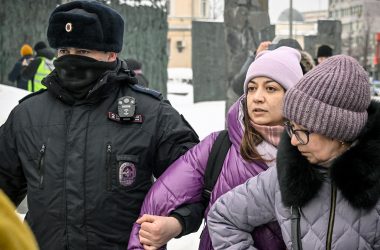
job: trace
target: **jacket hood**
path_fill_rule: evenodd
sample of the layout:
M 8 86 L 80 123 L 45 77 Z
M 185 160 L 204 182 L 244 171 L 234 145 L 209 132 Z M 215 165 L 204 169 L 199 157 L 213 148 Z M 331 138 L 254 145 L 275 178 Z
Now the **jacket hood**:
M 228 112 L 227 117 L 226 126 L 228 130 L 230 139 L 232 143 L 236 148 L 240 148 L 240 145 L 243 137 L 244 131 L 244 125 L 243 121 L 244 115 L 242 102 L 244 99 L 244 95 L 242 95 L 230 108 Z
M 42 48 L 44 49 L 40 49 L 36 51 L 37 57 L 43 57 L 47 58 L 51 60 L 54 58 L 55 54 L 51 49 L 47 48 Z
M 107 97 L 117 84 L 131 84 L 133 85 L 138 83 L 137 79 L 134 72 L 128 69 L 127 64 L 123 60 L 117 59 L 117 65 L 115 69 L 106 71 L 95 83 L 93 88 L 91 92 L 83 102 L 90 103 L 95 103 Z M 61 87 L 60 83 L 60 79 L 58 78 L 57 71 L 53 70 L 47 77 L 42 80 L 43 85 L 45 85 L 50 93 L 54 95 L 57 98 L 68 104 L 73 105 L 76 101 L 74 97 L 68 91 Z
M 331 181 L 335 184 L 342 194 L 345 199 L 354 207 L 368 209 L 373 208 L 379 199 L 380 191 L 380 102 L 372 101 L 368 109 L 368 119 L 367 123 L 354 143 L 349 149 L 340 156 L 334 160 L 329 170 Z M 321 167 L 311 164 L 301 154 L 296 147 L 292 146 L 288 135 L 284 133 L 278 148 L 277 163 L 278 179 L 283 203 L 287 206 L 297 206 L 301 207 L 310 201 L 318 192 L 326 176 L 320 169 Z

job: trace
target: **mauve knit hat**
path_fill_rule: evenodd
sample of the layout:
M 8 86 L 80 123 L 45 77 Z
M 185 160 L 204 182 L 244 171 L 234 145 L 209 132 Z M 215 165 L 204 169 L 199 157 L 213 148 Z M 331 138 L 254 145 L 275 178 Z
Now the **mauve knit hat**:
M 301 56 L 299 51 L 289 47 L 283 46 L 273 50 L 266 50 L 259 53 L 249 67 L 246 76 L 244 84 L 244 93 L 247 94 L 247 88 L 248 84 L 253 78 L 258 77 L 266 77 L 270 78 L 278 83 L 287 90 L 292 87 L 300 80 L 303 75 L 300 63 Z
M 286 92 L 284 100 L 283 113 L 285 117 L 299 125 L 303 126 L 312 132 L 324 135 L 328 137 L 344 141 L 354 141 L 367 122 L 368 115 L 366 111 L 371 101 L 369 80 L 366 72 L 353 57 L 338 55 L 327 59 L 310 71 L 290 90 Z

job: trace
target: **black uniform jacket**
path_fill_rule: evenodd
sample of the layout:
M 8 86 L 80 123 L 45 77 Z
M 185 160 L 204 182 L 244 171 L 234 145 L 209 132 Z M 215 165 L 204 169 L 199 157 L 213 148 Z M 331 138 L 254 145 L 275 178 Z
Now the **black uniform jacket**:
M 175 109 L 160 97 L 159 93 L 135 85 L 136 80 L 119 60 L 117 68 L 104 74 L 85 100 L 77 101 L 71 97 L 69 93 L 59 86 L 55 70 L 43 81 L 49 90 L 35 93 L 21 102 L 11 113 L 7 121 L 0 129 L 0 186 L 16 205 L 28 194 L 29 211 L 26 218 L 36 236 L 41 249 L 126 249 L 132 224 L 137 218 L 145 195 L 151 186 L 153 177 L 159 177 L 172 162 L 198 142 L 198 137 L 191 127 Z M 130 121 L 118 121 L 118 98 L 126 96 L 135 98 L 135 117 Z

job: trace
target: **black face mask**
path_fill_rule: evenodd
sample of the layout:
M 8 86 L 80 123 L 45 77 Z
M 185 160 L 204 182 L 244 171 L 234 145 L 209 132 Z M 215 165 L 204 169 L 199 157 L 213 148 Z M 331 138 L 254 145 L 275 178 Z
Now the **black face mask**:
M 54 61 L 54 65 L 61 83 L 62 87 L 66 89 L 71 92 L 76 99 L 82 99 L 87 96 L 88 92 L 92 89 L 94 85 L 101 76 L 108 70 L 114 69 L 117 63 L 116 61 L 110 62 L 99 61 L 95 59 L 89 57 L 77 55 L 66 55 L 60 57 Z

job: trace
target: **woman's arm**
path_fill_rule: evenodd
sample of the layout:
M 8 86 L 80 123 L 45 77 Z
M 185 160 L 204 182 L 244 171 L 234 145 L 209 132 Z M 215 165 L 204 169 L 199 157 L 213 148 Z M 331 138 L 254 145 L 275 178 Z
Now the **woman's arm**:
M 275 190 L 277 181 L 276 168 L 272 168 L 252 178 L 245 183 L 238 186 L 220 197 L 212 207 L 209 213 L 207 222 L 212 243 L 215 250 L 221 249 L 225 250 L 240 249 L 255 249 L 253 245 L 253 240 L 251 234 L 254 228 L 261 225 L 275 220 L 275 211 L 274 204 Z

